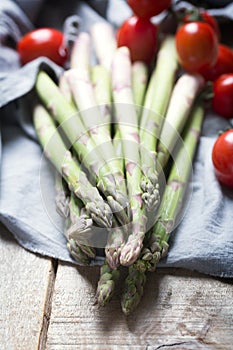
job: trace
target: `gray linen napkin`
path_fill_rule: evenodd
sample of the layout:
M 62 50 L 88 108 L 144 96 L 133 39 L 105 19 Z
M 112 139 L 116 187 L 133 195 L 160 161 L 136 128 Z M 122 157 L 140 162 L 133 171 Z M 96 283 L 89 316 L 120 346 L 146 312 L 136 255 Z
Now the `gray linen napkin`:
M 19 69 L 16 63 L 14 72 L 1 66 L 0 85 L 0 109 L 2 144 L 1 177 L 0 187 L 1 191 L 0 214 L 0 221 L 7 226 L 19 243 L 28 250 L 69 262 L 75 263 L 66 249 L 66 243 L 63 233 L 63 219 L 56 213 L 54 201 L 54 171 L 51 165 L 43 159 L 40 146 L 34 139 L 34 133 L 31 123 L 31 117 L 22 106 L 26 99 L 30 102 L 32 90 L 38 69 L 44 69 L 55 76 L 59 76 L 63 70 L 50 61 L 41 58 Z M 218 132 L 228 126 L 227 122 L 216 115 L 212 114 L 206 116 L 200 141 L 194 164 L 192 183 L 192 193 L 187 210 L 181 223 L 171 235 L 169 252 L 167 258 L 160 262 L 160 266 L 182 267 L 216 276 L 233 277 L 233 192 L 219 185 L 215 178 L 211 161 L 211 151 Z M 91 23 L 98 20 L 105 20 L 102 16 L 104 9 L 108 20 L 112 22 L 118 22 L 115 10 L 111 13 L 111 8 L 115 8 L 112 3 L 97 13 L 98 6 L 93 9 L 83 2 L 77 2 L 76 10 L 72 0 L 72 14 L 78 14 L 82 18 L 81 29 L 87 30 Z M 98 258 L 93 264 L 100 264 Z M 46 19 L 46 8 L 43 14 Z M 126 13 L 129 8 L 125 8 Z M 0 53 L 1 58 L 2 47 Z

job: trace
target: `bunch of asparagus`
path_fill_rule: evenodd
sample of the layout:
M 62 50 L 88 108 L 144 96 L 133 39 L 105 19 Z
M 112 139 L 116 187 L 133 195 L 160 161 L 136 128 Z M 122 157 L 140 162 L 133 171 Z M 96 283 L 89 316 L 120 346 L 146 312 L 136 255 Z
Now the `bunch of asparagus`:
M 90 33 L 80 33 L 72 49 L 69 69 L 55 82 L 43 71 L 39 72 L 35 88 L 40 101 L 34 108 L 33 119 L 38 138 L 47 158 L 51 161 L 56 169 L 56 203 L 58 212 L 64 217 L 68 249 L 75 260 L 82 265 L 88 265 L 95 257 L 100 248 L 104 248 L 104 259 L 97 288 L 96 297 L 99 304 L 103 306 L 110 301 L 122 270 L 126 268 L 128 273 L 123 290 L 121 303 L 123 312 L 127 315 L 135 309 L 142 296 L 147 273 L 155 270 L 158 263 L 167 253 L 169 236 L 178 224 L 182 213 L 184 197 L 192 168 L 192 162 L 198 142 L 204 111 L 198 97 L 205 84 L 200 76 L 180 73 L 173 36 L 168 35 L 161 42 L 154 67 L 149 71 L 148 67 L 142 62 L 131 63 L 129 50 L 125 47 L 117 48 L 113 27 L 105 23 L 96 23 L 91 29 Z M 97 63 L 91 64 L 91 52 L 93 48 Z

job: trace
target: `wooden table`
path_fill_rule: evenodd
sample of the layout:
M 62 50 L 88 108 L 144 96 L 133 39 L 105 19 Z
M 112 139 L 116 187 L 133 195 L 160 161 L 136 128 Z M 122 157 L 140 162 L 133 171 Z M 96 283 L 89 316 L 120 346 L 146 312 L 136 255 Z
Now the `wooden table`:
M 158 269 L 156 273 L 150 275 L 145 291 L 144 297 L 139 307 L 128 319 L 122 314 L 119 303 L 120 288 L 115 297 L 107 307 L 99 309 L 93 302 L 99 271 L 98 267 L 86 268 L 79 268 L 57 261 L 40 257 L 25 250 L 16 243 L 10 234 L 4 227 L 0 226 L 0 278 L 1 302 L 0 325 L 0 350 L 26 350 L 45 349 L 52 350 L 97 349 L 105 350 L 118 349 L 148 350 L 167 349 L 198 349 L 233 350 L 233 289 L 232 280 L 222 280 L 183 270 L 173 269 Z

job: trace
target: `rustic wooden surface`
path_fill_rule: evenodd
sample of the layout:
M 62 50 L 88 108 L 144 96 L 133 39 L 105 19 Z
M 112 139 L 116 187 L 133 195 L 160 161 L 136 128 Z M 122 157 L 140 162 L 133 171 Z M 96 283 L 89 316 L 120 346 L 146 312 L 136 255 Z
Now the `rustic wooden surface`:
M 116 295 L 109 306 L 100 310 L 94 303 L 95 290 L 98 278 L 99 269 L 95 267 L 91 268 L 77 268 L 67 264 L 53 262 L 49 259 L 45 259 L 28 252 L 22 248 L 14 241 L 6 230 L 1 227 L 0 232 L 1 261 L 0 270 L 0 291 L 1 302 L 0 325 L 0 350 L 32 350 L 41 349 L 54 350 L 93 349 L 104 350 L 133 349 L 137 350 L 176 349 L 181 350 L 196 349 L 233 350 L 233 288 L 232 281 L 208 277 L 200 274 L 177 269 L 160 269 L 149 277 L 143 300 L 137 310 L 127 319 L 121 312 L 119 301 L 121 285 L 119 285 Z
M 0 306 L 0 350 L 32 350 L 40 348 L 44 341 L 44 333 L 47 332 L 47 320 L 46 316 L 49 312 L 50 305 L 50 298 L 53 288 L 55 276 L 54 271 L 54 263 L 49 259 L 43 259 L 34 254 L 28 252 L 22 248 L 12 239 L 12 235 L 0 225 Z

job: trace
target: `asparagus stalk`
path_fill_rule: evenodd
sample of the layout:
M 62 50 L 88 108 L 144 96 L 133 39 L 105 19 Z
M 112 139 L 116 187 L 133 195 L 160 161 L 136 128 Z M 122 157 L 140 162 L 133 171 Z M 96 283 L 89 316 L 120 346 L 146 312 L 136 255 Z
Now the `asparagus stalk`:
M 86 210 L 81 201 L 76 198 L 73 193 L 71 194 L 69 206 L 70 210 L 69 224 L 66 231 L 66 236 L 68 241 L 73 240 L 76 244 L 87 257 L 92 259 L 95 258 L 96 254 L 95 250 L 92 246 L 90 239 L 90 234 L 93 228 L 93 221 L 89 214 Z
M 120 277 L 120 271 L 119 267 L 120 263 L 120 249 L 117 248 L 120 247 L 124 244 L 125 236 L 123 229 L 115 224 L 115 228 L 109 233 L 107 244 L 105 250 L 106 259 L 103 265 L 100 270 L 100 278 L 98 282 L 96 295 L 97 303 L 101 306 L 105 306 L 111 299 L 114 293 L 116 284 Z M 119 160 L 122 172 L 124 168 L 123 153 L 119 130 L 117 132 L 113 139 L 113 143 L 116 154 Z M 103 85 L 98 94 L 97 90 L 96 88 L 97 95 L 97 99 L 98 103 L 102 103 L 109 105 L 110 100 L 104 99 L 104 95 L 100 92 L 108 89 L 105 87 L 107 84 Z M 98 68 L 95 73 L 96 77 L 95 82 L 98 82 L 97 74 L 101 74 L 101 69 Z M 96 84 L 96 86 L 100 86 L 100 84 Z M 95 66 L 98 67 L 104 67 L 102 66 Z M 104 69 L 103 72 L 104 75 Z
M 199 75 L 183 74 L 177 81 L 173 90 L 167 111 L 165 121 L 163 125 L 161 133 L 160 140 L 158 144 L 158 150 L 157 160 L 161 168 L 164 168 L 173 150 L 181 132 L 182 132 L 184 126 L 190 113 L 190 110 L 197 96 L 200 92 L 204 85 L 204 81 L 203 77 Z
M 90 32 L 94 46 L 97 58 L 100 64 L 110 70 L 114 53 L 117 47 L 117 45 L 113 28 L 109 23 L 105 22 L 98 22 L 92 26 Z
M 173 36 L 168 35 L 162 42 L 157 55 L 157 59 L 156 64 L 149 81 L 148 87 L 145 98 L 144 105 L 145 110 L 143 112 L 140 125 L 142 129 L 140 131 L 141 137 L 147 128 L 149 122 L 152 122 L 151 117 L 150 111 L 154 111 L 153 117 L 158 118 L 153 122 L 159 124 L 153 127 L 158 127 L 160 130 L 162 125 L 162 120 L 165 116 L 165 114 L 170 98 L 176 76 L 178 65 L 177 55 L 175 45 L 175 40 Z M 155 132 L 151 132 L 154 134 L 159 133 Z M 156 129 L 153 130 L 157 131 Z
M 72 48 L 70 60 L 70 67 L 73 68 L 78 68 L 89 72 L 90 66 L 89 68 L 90 54 L 91 56 L 90 49 L 90 38 L 89 34 L 85 32 L 81 32 L 76 39 Z
M 185 192 L 192 168 L 192 163 L 199 138 L 203 121 L 204 111 L 203 107 L 198 103 L 193 109 L 191 117 L 184 134 L 184 145 L 181 145 L 175 157 L 174 162 L 167 183 L 160 208 L 158 214 L 158 220 L 154 227 L 149 243 L 153 255 L 156 250 L 156 244 L 153 243 L 157 241 L 157 237 L 160 237 L 160 253 L 162 258 L 165 255 L 168 249 L 167 243 L 169 238 L 170 233 L 174 228 L 177 223 L 177 218 L 181 211 Z M 152 259 L 152 267 L 149 269 L 154 270 L 157 262 Z
M 142 105 L 146 89 L 147 75 L 148 72 L 145 64 L 141 62 L 135 62 L 132 66 L 132 90 L 134 99 L 134 103 L 138 106 Z M 117 227 L 109 236 L 108 244 L 105 250 L 106 257 L 110 267 L 114 269 L 118 267 L 120 263 L 120 252 L 124 242 L 125 238 L 125 231 L 121 228 L 117 229 Z M 116 151 L 116 155 L 121 159 L 121 164 L 122 170 L 124 166 L 123 157 L 123 152 L 122 141 L 121 141 L 119 128 L 118 127 L 113 140 L 114 147 Z
M 184 143 L 179 149 L 175 156 L 174 160 L 159 210 L 158 220 L 154 227 L 150 236 L 146 247 L 141 256 L 130 268 L 131 269 L 126 281 L 121 303 L 123 312 L 128 315 L 137 307 L 143 294 L 143 289 L 146 282 L 146 272 L 155 270 L 160 259 L 165 256 L 168 250 L 168 242 L 170 234 L 175 227 L 182 208 L 182 203 L 188 183 L 189 178 L 192 167 L 192 162 L 198 143 L 201 130 L 204 113 L 204 108 L 200 105 L 196 105 L 193 110 L 191 116 L 184 133 Z
M 146 221 L 145 208 L 142 201 L 142 191 L 140 187 L 141 175 L 139 144 L 138 119 L 135 105 L 134 104 L 131 83 L 131 67 L 130 54 L 128 48 L 122 47 L 116 50 L 113 60 L 112 73 L 113 97 L 115 104 L 117 126 L 118 126 L 121 138 L 124 155 L 128 190 L 130 201 L 131 213 L 132 217 L 131 228 L 132 232 L 123 248 L 119 247 L 118 248 L 121 252 L 120 261 L 122 265 L 129 265 L 136 260 L 140 253 L 142 247 L 142 243 L 146 229 Z
M 83 124 L 77 114 L 77 110 L 72 107 L 66 100 L 59 90 L 57 86 L 49 77 L 45 72 L 39 72 L 36 83 L 36 90 L 41 100 L 61 126 L 63 130 L 80 159 L 88 170 L 89 174 L 94 176 L 99 190 L 105 195 L 110 206 L 121 222 L 126 223 L 128 222 L 128 218 L 124 210 L 127 201 L 124 194 L 116 188 L 114 179 L 111 174 L 103 170 L 103 166 L 105 162 L 101 156 L 96 151 L 96 147 L 91 137 L 87 133 Z
M 99 133 L 94 133 L 93 137 L 98 146 L 100 142 L 98 135 L 103 136 L 104 131 L 106 131 L 105 126 L 102 131 L 103 123 L 104 125 L 103 116 L 100 112 L 98 106 L 102 101 L 107 103 L 111 100 L 110 93 L 110 83 L 108 70 L 104 69 L 104 67 L 100 66 L 94 69 L 91 69 L 90 62 L 90 34 L 83 32 L 79 34 L 71 54 L 71 69 L 65 73 L 70 86 L 71 92 L 74 98 L 76 104 L 80 111 L 81 117 L 83 117 L 83 123 L 87 129 L 98 128 Z M 105 136 L 108 142 L 110 133 L 107 128 L 107 132 Z M 111 119 L 109 115 L 107 122 L 110 123 Z M 91 108 L 93 110 L 88 112 Z
M 70 87 L 66 76 L 64 75 L 66 74 L 62 74 L 59 79 L 59 89 L 61 93 L 69 104 L 70 104 L 75 111 L 76 108 L 75 103 L 74 103 Z
M 137 307 L 143 295 L 144 287 L 144 286 L 146 282 L 146 277 L 145 273 L 142 273 L 135 268 L 134 265 L 130 265 L 128 275 L 125 280 L 124 287 L 121 300 L 121 305 L 123 313 L 127 316 Z
M 91 79 L 93 87 L 95 98 L 98 105 L 99 105 L 100 111 L 102 118 L 102 125 L 106 127 L 106 131 L 109 136 L 111 132 L 111 121 L 112 123 L 111 116 L 111 86 L 110 73 L 104 66 L 100 65 L 96 65 L 91 68 Z
M 98 282 L 96 295 L 98 304 L 101 306 L 105 306 L 111 299 L 113 295 L 115 288 L 117 282 L 120 276 L 120 267 L 119 269 L 120 261 L 120 254 L 117 247 L 121 247 L 125 239 L 124 232 L 122 228 L 117 226 L 116 222 L 113 222 L 114 229 L 113 227 L 111 232 L 109 233 L 108 240 L 107 244 L 105 248 L 105 255 L 106 257 L 103 266 L 101 267 L 100 274 L 99 282 Z
M 153 211 L 158 203 L 159 199 L 158 190 L 157 192 L 157 196 L 155 200 L 151 202 L 151 193 L 155 188 L 158 189 L 158 174 L 156 170 L 156 156 L 155 152 L 157 143 L 165 114 L 173 87 L 178 65 L 176 50 L 173 36 L 167 36 L 162 43 L 157 56 L 157 60 L 155 68 L 151 76 L 145 98 L 143 111 L 142 113 L 140 125 L 141 152 L 142 168 L 144 175 L 141 182 L 141 186 L 144 192 L 143 199 L 145 202 L 149 211 Z
M 105 261 L 101 267 L 100 272 L 100 278 L 98 282 L 96 294 L 97 302 L 100 306 L 104 306 L 109 302 L 113 295 L 115 288 L 115 286 L 120 277 L 120 273 L 119 269 L 112 270 L 109 266 L 106 261 Z
M 90 36 L 86 33 L 81 33 L 78 38 L 78 42 L 81 41 L 80 45 L 74 46 L 77 58 L 82 56 L 81 65 L 77 62 L 74 69 L 69 70 L 65 73 L 69 82 L 74 100 L 79 110 L 84 125 L 91 135 L 93 141 L 97 147 L 97 150 L 102 156 L 105 161 L 102 171 L 110 172 L 115 180 L 115 187 L 125 194 L 125 207 L 127 208 L 128 203 L 127 202 L 126 190 L 124 178 L 124 173 L 120 171 L 118 159 L 116 157 L 111 138 L 110 131 L 110 113 L 107 117 L 108 124 L 104 124 L 103 115 L 99 107 L 96 98 L 95 93 L 91 79 L 90 70 Z M 103 82 L 108 89 L 110 84 L 106 85 L 107 80 Z M 102 91 L 102 85 L 97 89 Z M 106 97 L 110 100 L 109 93 Z M 123 222 L 128 219 L 123 218 Z
M 100 225 L 106 227 L 111 227 L 112 221 L 112 214 L 110 209 L 98 192 L 97 188 L 92 186 L 88 180 L 84 172 L 80 168 L 77 162 L 74 161 L 71 154 L 65 145 L 56 128 L 55 124 L 46 110 L 42 105 L 37 105 L 34 110 L 33 121 L 39 140 L 45 152 L 47 158 L 52 162 L 56 169 L 63 177 L 67 183 L 71 192 L 74 192 L 77 197 L 81 199 L 92 218 L 96 222 Z
M 58 172 L 56 170 L 55 177 L 55 198 L 56 210 L 59 214 L 61 216 L 66 219 L 69 215 L 69 198 L 70 194 L 68 188 L 64 183 L 62 178 Z
M 106 114 L 110 111 L 111 99 L 111 88 L 110 73 L 105 67 L 101 65 L 97 65 L 92 68 L 92 81 L 94 86 L 94 90 L 97 102 L 99 105 L 103 106 L 103 110 L 104 114 L 103 118 L 106 118 Z M 117 223 L 115 223 L 114 228 L 109 232 L 108 239 L 105 250 L 106 258 L 106 264 L 108 264 L 110 269 L 114 270 L 119 266 L 120 262 L 120 254 L 117 248 L 124 243 L 125 237 L 123 229 L 121 227 L 117 227 Z M 117 161 L 117 166 L 123 175 L 124 173 L 124 166 L 123 159 L 122 146 L 120 136 L 118 133 L 118 138 L 114 137 L 113 141 L 113 145 Z M 108 125 L 106 122 L 107 131 L 110 137 L 110 123 Z M 110 121 L 111 115 L 107 116 Z M 123 188 L 124 192 L 126 193 L 126 188 Z
M 67 243 L 67 247 L 70 253 L 70 254 L 79 264 L 84 265 L 88 265 L 90 264 L 90 260 L 88 256 L 83 252 L 79 246 L 80 245 L 77 245 L 76 241 L 72 239 L 70 239 Z
M 134 101 L 137 106 L 143 106 L 144 102 L 145 95 L 147 87 L 148 77 L 148 70 L 147 66 L 144 62 L 138 61 L 137 61 L 132 64 L 132 89 L 133 93 Z
M 108 240 L 105 249 L 106 263 L 108 263 L 110 269 L 114 270 L 118 268 L 120 264 L 120 260 L 121 248 L 123 245 L 125 241 L 126 237 L 125 238 L 126 233 L 124 229 L 124 227 L 118 227 L 116 222 L 113 221 L 113 228 L 109 231 Z M 113 140 L 113 144 L 119 161 L 119 164 L 123 172 L 124 166 L 124 160 L 123 155 L 122 142 L 120 136 L 119 129 Z
M 98 105 L 100 106 L 102 118 L 105 122 L 103 126 L 105 126 L 109 137 L 111 138 L 110 134 L 111 130 L 110 126 L 111 118 L 110 112 L 111 106 L 111 100 L 112 96 L 111 91 L 111 79 L 110 70 L 113 54 L 116 49 L 116 42 L 112 27 L 111 25 L 104 23 L 97 23 L 91 29 L 91 33 L 97 58 L 99 64 L 94 66 L 91 70 L 91 78 L 94 89 L 95 98 Z M 124 230 L 115 223 L 114 227 L 109 234 L 105 250 L 106 258 L 106 264 L 108 264 L 110 269 L 114 270 L 119 266 L 120 260 L 120 250 L 117 248 L 121 247 L 124 242 L 125 236 Z M 124 170 L 122 146 L 119 133 L 118 136 L 114 137 L 113 144 L 115 155 L 117 158 L 116 168 L 121 170 L 121 179 L 117 179 L 121 181 L 123 188 L 123 192 L 127 192 L 122 176 L 124 177 Z
M 113 295 L 115 290 L 116 284 L 120 277 L 120 271 L 119 267 L 120 263 L 120 249 L 117 248 L 122 246 L 125 240 L 125 233 L 122 227 L 117 227 L 117 223 L 113 224 L 114 228 L 109 233 L 108 240 L 105 249 L 105 254 L 106 258 L 104 263 L 100 270 L 100 278 L 98 282 L 96 295 L 97 303 L 101 306 L 105 306 L 111 299 Z M 116 155 L 121 161 L 121 167 L 123 170 L 124 164 L 122 156 L 122 144 L 120 138 L 114 137 L 113 141 L 114 147 L 116 151 Z
M 143 104 L 147 86 L 148 74 L 148 69 L 144 62 L 137 61 L 132 64 L 132 90 L 134 102 L 137 106 L 142 106 Z M 117 157 L 122 161 L 121 165 L 122 169 L 124 168 L 123 159 L 123 151 L 119 128 L 117 128 L 113 140 L 113 142 Z
M 67 246 L 70 253 L 77 262 L 83 265 L 89 265 L 90 259 L 95 257 L 95 250 L 87 245 L 80 245 L 80 236 L 81 234 L 89 232 L 93 224 L 92 220 L 88 214 L 84 209 L 82 202 L 76 198 L 73 193 L 70 193 L 67 185 L 64 181 L 60 174 L 56 170 L 55 177 L 55 183 L 56 195 L 55 199 L 57 212 L 66 219 L 66 228 Z M 65 82 L 66 81 L 62 80 L 62 88 L 65 88 L 64 94 L 66 90 L 67 91 Z

